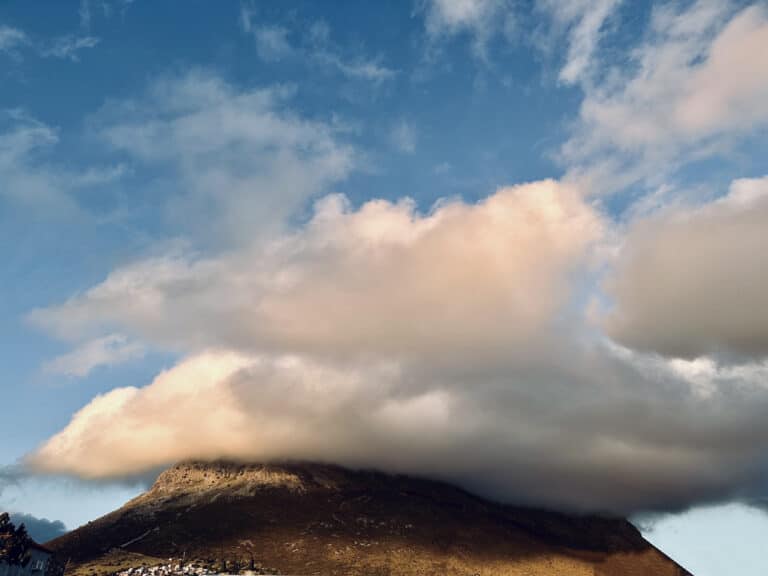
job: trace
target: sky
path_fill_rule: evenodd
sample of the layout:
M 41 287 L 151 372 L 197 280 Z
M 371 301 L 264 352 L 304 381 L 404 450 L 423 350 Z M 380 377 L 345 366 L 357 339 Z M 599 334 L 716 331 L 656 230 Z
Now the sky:
M 4 370 L 0 385 L 5 440 L 0 445 L 0 505 L 50 530 L 77 527 L 140 493 L 159 469 L 184 458 L 309 459 L 441 478 L 497 500 L 582 512 L 622 514 L 634 519 L 650 540 L 697 575 L 722 574 L 724 565 L 741 574 L 766 574 L 768 563 L 759 545 L 768 531 L 768 267 L 768 66 L 768 5 L 763 1 L 409 0 L 394 2 L 149 2 L 145 0 L 5 1 L 0 2 L 0 356 Z

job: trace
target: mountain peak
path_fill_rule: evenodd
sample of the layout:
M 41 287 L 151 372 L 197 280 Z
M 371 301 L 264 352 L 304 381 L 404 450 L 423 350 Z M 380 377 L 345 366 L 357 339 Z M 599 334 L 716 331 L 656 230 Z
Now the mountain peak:
M 445 575 L 496 574 L 625 576 L 630 575 L 679 576 L 688 573 L 645 541 L 635 527 L 624 519 L 574 515 L 503 505 L 483 500 L 459 488 L 436 481 L 314 463 L 244 463 L 221 461 L 179 463 L 161 474 L 151 489 L 116 511 L 49 543 L 84 574 L 107 574 L 132 566 L 170 558 L 193 560 L 209 566 L 269 566 L 275 573 L 310 574 Z

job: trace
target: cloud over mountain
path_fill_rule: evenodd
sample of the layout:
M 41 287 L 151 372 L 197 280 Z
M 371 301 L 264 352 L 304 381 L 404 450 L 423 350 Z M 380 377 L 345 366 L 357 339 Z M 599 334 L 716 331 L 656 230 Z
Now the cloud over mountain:
M 197 260 L 182 256 L 138 262 L 113 272 L 103 283 L 59 306 L 34 312 L 31 320 L 61 336 L 88 338 L 100 330 L 119 329 L 161 347 L 185 352 L 187 357 L 142 388 L 118 388 L 94 399 L 28 460 L 36 469 L 98 478 L 127 476 L 184 458 L 305 458 L 443 477 L 496 498 L 576 509 L 621 511 L 678 508 L 697 502 L 752 495 L 764 470 L 762 450 L 768 440 L 763 414 L 768 406 L 768 393 L 760 383 L 715 370 L 702 388 L 700 374 L 684 361 L 669 362 L 633 352 L 606 341 L 586 319 L 584 291 L 595 282 L 605 222 L 579 191 L 551 180 L 502 189 L 476 204 L 445 200 L 423 215 L 409 202 L 369 201 L 354 211 L 337 195 L 319 201 L 313 218 L 303 227 L 268 244 Z

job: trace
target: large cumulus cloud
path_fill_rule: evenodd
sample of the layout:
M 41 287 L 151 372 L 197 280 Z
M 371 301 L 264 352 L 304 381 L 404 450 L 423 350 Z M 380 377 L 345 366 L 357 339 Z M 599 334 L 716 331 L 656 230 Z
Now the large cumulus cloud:
M 99 478 L 127 476 L 184 458 L 315 459 L 442 477 L 498 499 L 566 508 L 625 512 L 682 507 L 700 501 L 759 496 L 765 462 L 761 452 L 768 443 L 768 394 L 761 375 L 768 369 L 758 362 L 736 368 L 638 353 L 608 341 L 584 315 L 600 270 L 606 222 L 579 191 L 553 180 L 501 189 L 476 205 L 444 200 L 422 215 L 408 199 L 397 203 L 373 200 L 354 210 L 338 195 L 322 199 L 308 224 L 276 240 L 202 259 L 182 254 L 137 262 L 115 271 L 101 283 L 59 306 L 34 311 L 31 321 L 62 337 L 78 340 L 116 331 L 187 356 L 143 388 L 118 388 L 94 399 L 27 461 L 38 470 Z
M 60 306 L 33 311 L 31 321 L 64 338 L 88 337 L 109 326 L 181 351 L 219 346 L 247 351 L 264 350 L 343 357 L 366 355 L 447 360 L 480 354 L 504 357 L 523 353 L 551 331 L 570 296 L 571 279 L 588 256 L 588 247 L 600 237 L 601 220 L 574 190 L 553 180 L 502 189 L 478 204 L 468 205 L 459 201 L 440 201 L 429 214 L 419 215 L 410 199 L 394 203 L 374 199 L 353 212 L 341 196 L 329 196 L 317 203 L 314 218 L 300 231 L 268 243 L 210 258 L 195 259 L 179 255 L 141 261 L 115 271 L 102 283 Z

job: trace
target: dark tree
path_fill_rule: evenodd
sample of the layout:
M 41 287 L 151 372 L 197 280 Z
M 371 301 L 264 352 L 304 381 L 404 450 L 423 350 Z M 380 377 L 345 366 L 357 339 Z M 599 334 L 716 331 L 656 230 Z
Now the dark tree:
M 27 532 L 26 528 L 23 523 L 17 528 L 11 523 L 8 513 L 0 513 L 0 561 L 13 565 L 17 565 L 26 566 L 31 559 L 30 550 L 32 541 Z
M 7 512 L 2 512 L 0 515 L 0 536 L 11 535 L 14 533 L 14 527 Z

